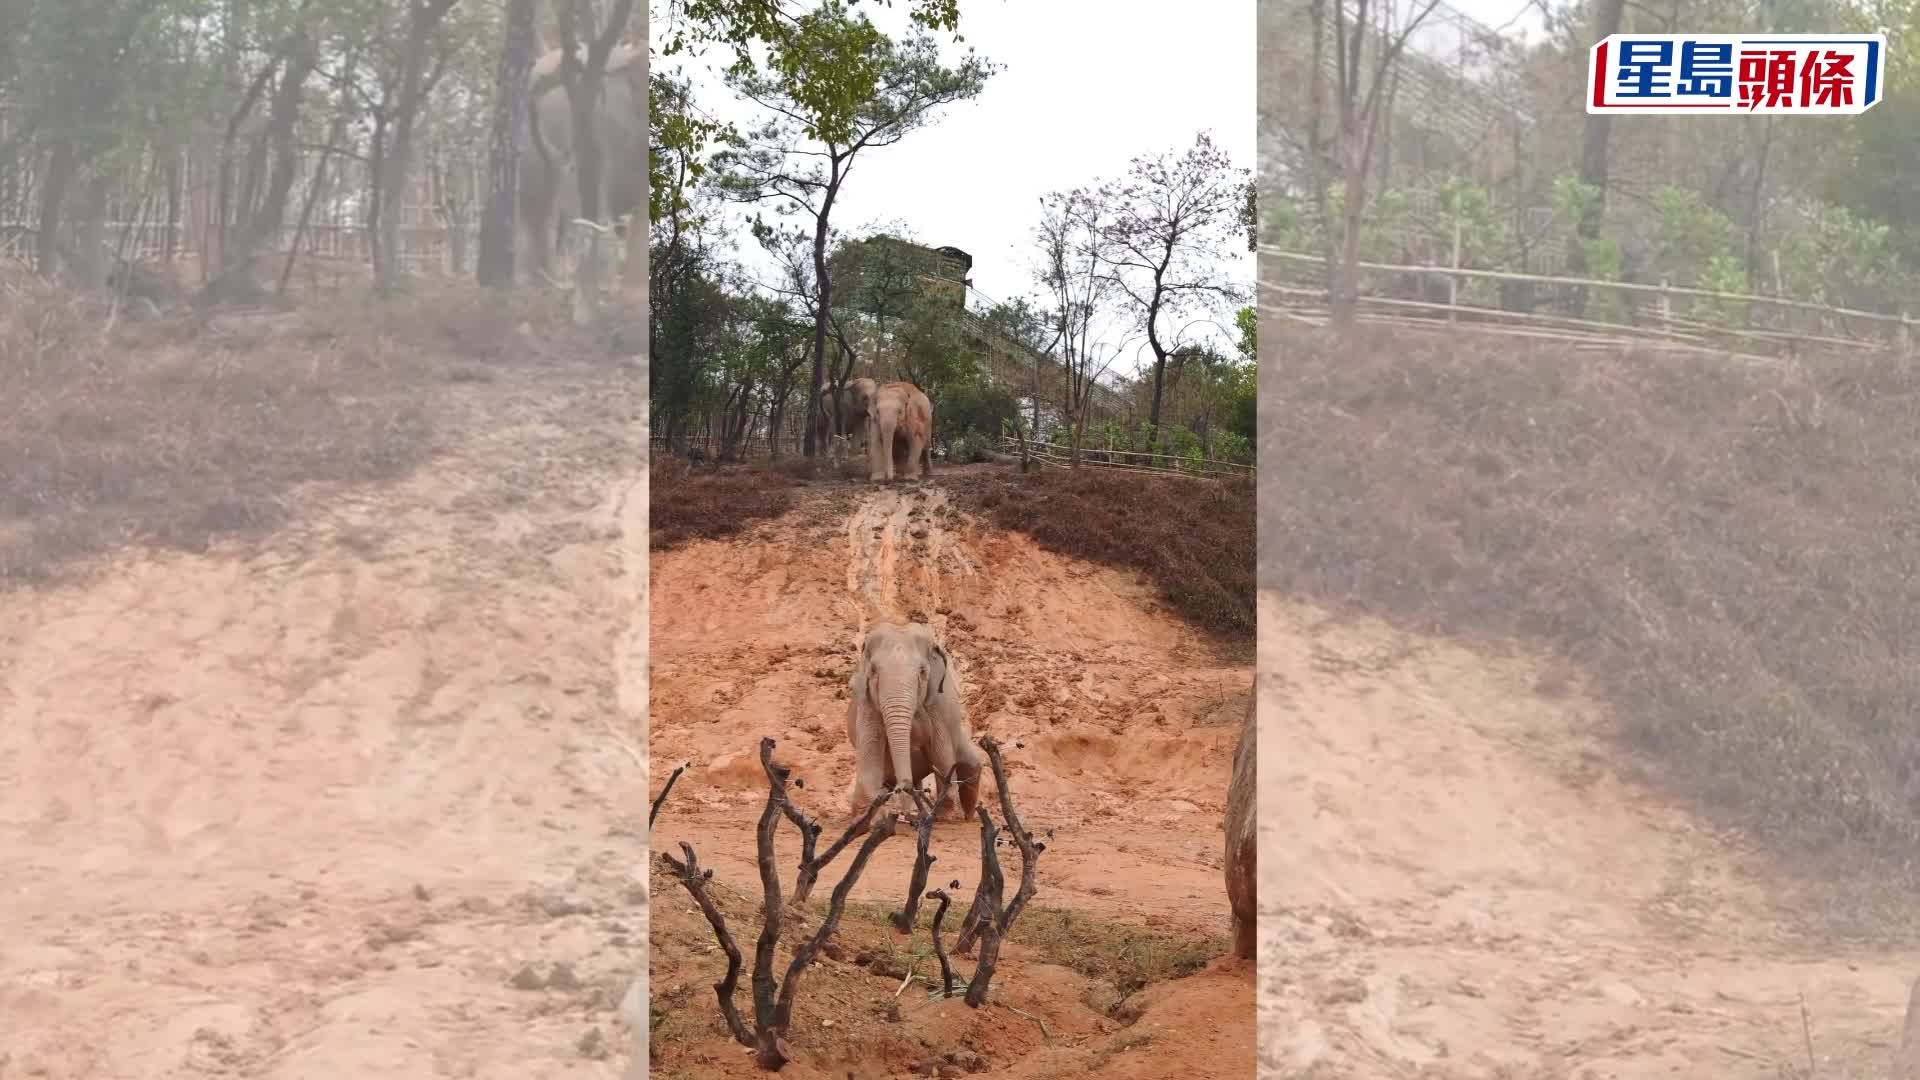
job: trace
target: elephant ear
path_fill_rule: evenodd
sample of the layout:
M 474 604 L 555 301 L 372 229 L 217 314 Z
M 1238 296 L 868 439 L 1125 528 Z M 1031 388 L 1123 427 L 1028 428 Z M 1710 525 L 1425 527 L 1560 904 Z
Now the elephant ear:
M 947 671 L 951 661 L 941 645 L 935 644 L 932 648 L 932 652 L 940 659 L 940 670 L 939 683 L 934 693 L 943 695 Z

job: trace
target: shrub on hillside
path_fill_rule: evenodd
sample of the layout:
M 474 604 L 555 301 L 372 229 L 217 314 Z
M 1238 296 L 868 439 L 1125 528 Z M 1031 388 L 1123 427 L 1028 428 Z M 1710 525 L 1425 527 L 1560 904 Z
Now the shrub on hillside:
M 1172 609 L 1216 637 L 1252 642 L 1255 628 L 1255 500 L 1252 482 L 1164 478 L 1086 467 L 1076 470 L 1044 470 L 986 484 L 967 493 L 996 524 L 1028 534 L 1047 549 L 1087 560 L 1135 570 L 1155 584 Z

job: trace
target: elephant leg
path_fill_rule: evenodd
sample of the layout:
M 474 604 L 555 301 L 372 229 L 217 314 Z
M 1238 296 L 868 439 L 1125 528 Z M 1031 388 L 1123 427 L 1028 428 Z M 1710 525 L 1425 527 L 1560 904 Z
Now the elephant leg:
M 926 468 L 925 459 L 928 449 L 925 436 L 917 430 L 913 432 L 908 463 L 908 470 L 912 473 L 923 479 L 929 475 L 930 470 Z
M 974 818 L 980 796 L 984 771 L 984 755 L 970 742 L 957 749 L 956 784 L 959 788 L 958 797 L 960 816 L 963 820 Z
M 933 815 L 938 818 L 945 809 L 948 799 L 949 789 L 956 774 L 957 761 L 952 742 L 943 731 L 930 741 L 929 751 L 929 763 L 935 779 L 935 790 L 932 806 Z
M 868 426 L 870 482 L 883 482 L 891 479 L 891 466 L 890 453 L 887 446 L 891 437 L 891 431 L 880 420 L 870 419 Z
M 855 752 L 856 764 L 855 780 L 850 795 L 850 816 L 857 821 L 871 803 L 887 785 L 888 753 L 879 715 L 865 704 L 863 691 L 850 697 L 848 717 L 849 736 Z

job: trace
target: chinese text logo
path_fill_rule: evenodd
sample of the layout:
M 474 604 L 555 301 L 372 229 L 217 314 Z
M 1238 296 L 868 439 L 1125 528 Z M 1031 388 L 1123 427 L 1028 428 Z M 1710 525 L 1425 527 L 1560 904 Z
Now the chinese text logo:
M 1857 115 L 1877 102 L 1884 83 L 1885 38 L 1879 33 L 1859 35 L 1682 35 L 1612 35 L 1593 47 L 1590 60 L 1587 112 L 1592 113 L 1662 113 L 1670 115 L 1745 113 Z

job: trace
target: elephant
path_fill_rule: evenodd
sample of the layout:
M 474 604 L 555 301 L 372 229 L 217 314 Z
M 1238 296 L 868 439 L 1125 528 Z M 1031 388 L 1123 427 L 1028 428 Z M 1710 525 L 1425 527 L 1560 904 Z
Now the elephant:
M 520 152 L 518 193 L 521 247 L 528 255 L 526 265 L 537 273 L 548 273 L 553 251 L 568 224 L 580 214 L 571 107 L 560 72 L 562 49 L 552 49 L 537 59 L 530 76 L 528 137 Z M 606 169 L 605 210 L 610 221 L 645 207 L 647 195 L 649 152 L 646 112 L 648 88 L 646 52 L 634 45 L 622 44 L 613 49 L 607 60 L 600 109 L 601 150 Z
M 1233 755 L 1225 821 L 1225 878 L 1234 931 L 1233 953 L 1236 958 L 1251 959 L 1255 954 L 1257 919 L 1257 762 L 1256 693 L 1250 696 L 1242 729 Z
M 867 418 L 867 435 L 871 482 L 891 481 L 916 469 L 921 477 L 931 477 L 931 449 L 933 425 L 932 406 L 926 395 L 910 382 L 892 382 L 876 388 Z
M 840 390 L 838 416 L 836 421 L 830 387 L 822 386 L 818 392 L 822 400 L 823 411 L 833 425 L 831 444 L 837 461 L 844 462 L 844 451 L 850 448 L 854 437 L 858 437 L 861 450 L 865 453 L 868 443 L 867 418 L 877 387 L 875 380 L 863 377 L 848 380 Z
M 918 785 L 928 774 L 936 778 L 932 809 L 936 817 L 945 806 L 950 786 L 957 786 L 958 817 L 970 820 L 977 805 L 984 755 L 974 744 L 962 703 L 962 689 L 948 654 L 927 624 L 884 620 L 869 628 L 849 682 L 848 735 L 856 757 L 856 774 L 850 794 L 851 813 L 857 819 L 883 791 Z M 899 789 L 895 808 L 910 815 L 915 809 L 911 797 Z

